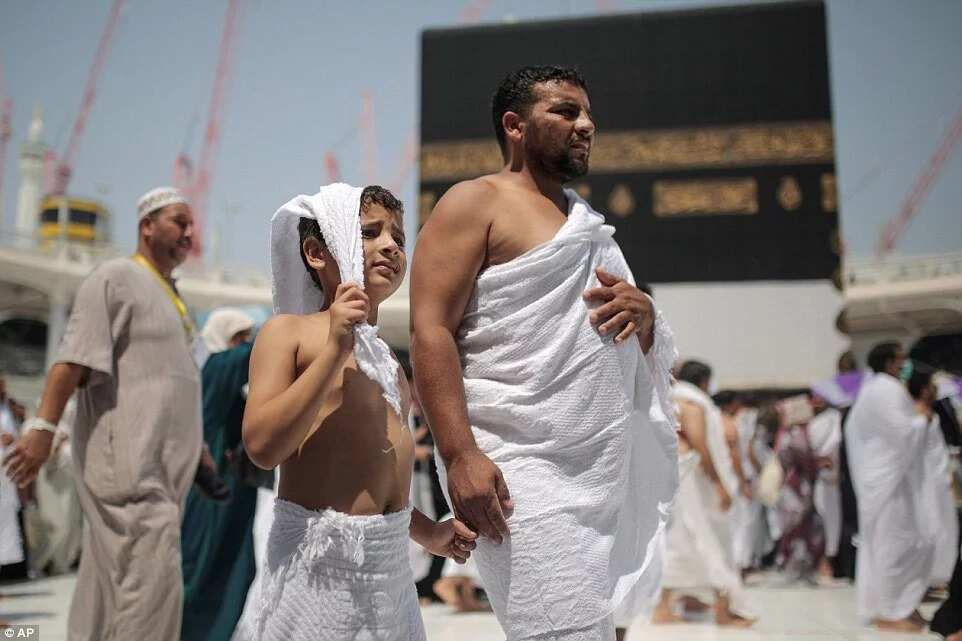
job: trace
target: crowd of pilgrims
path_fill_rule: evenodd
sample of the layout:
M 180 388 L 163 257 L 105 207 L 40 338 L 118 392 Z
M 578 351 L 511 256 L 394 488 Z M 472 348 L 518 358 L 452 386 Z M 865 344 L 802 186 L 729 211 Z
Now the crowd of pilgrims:
M 855 583 L 857 610 L 852 617 L 883 628 L 921 631 L 926 625 L 955 641 L 962 626 L 962 577 L 959 570 L 960 446 L 960 388 L 958 380 L 907 359 L 898 343 L 883 343 L 873 348 L 863 369 L 848 352 L 839 361 L 838 375 L 804 390 L 714 391 L 710 365 L 691 359 L 675 367 L 674 397 L 679 419 L 679 489 L 657 559 L 662 578 L 659 593 L 630 596 L 624 605 L 629 615 L 648 617 L 656 624 L 691 620 L 750 627 L 758 616 L 744 587 L 757 575 L 776 573 L 780 581 L 816 587 Z M 184 591 L 183 639 L 229 640 L 242 613 L 265 544 L 275 483 L 274 473 L 257 469 L 246 456 L 240 439 L 254 320 L 236 309 L 212 314 L 203 334 L 210 355 L 202 368 L 205 453 L 187 503 L 182 532 Z M 0 582 L 67 573 L 77 567 L 84 521 L 73 488 L 70 447 L 71 414 L 68 407 L 55 439 L 55 452 L 34 484 L 20 491 L 5 479 L 0 491 Z M 442 601 L 458 612 L 488 610 L 482 584 L 470 560 L 464 567 L 431 555 L 412 542 L 411 561 L 421 602 Z M 411 502 L 433 519 L 449 512 L 438 481 L 431 437 L 415 398 L 408 420 L 417 444 Z M 9 395 L 0 373 L 0 438 L 5 448 L 15 441 L 26 411 Z M 922 601 L 946 599 L 930 623 L 918 612 Z M 410 378 L 410 366 L 401 352 L 401 363 Z

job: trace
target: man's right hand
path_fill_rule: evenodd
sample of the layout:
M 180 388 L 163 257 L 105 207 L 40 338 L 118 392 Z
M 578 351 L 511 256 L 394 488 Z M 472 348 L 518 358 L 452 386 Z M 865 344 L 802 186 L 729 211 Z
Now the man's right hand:
M 28 430 L 9 453 L 3 458 L 3 465 L 9 478 L 20 487 L 25 487 L 35 480 L 39 472 L 40 467 L 47 461 L 51 453 L 54 433 L 43 430 Z
M 330 327 L 328 340 L 336 342 L 339 350 L 343 353 L 348 353 L 353 349 L 354 337 L 354 326 L 366 320 L 369 312 L 369 299 L 362 289 L 355 283 L 343 283 L 337 287 L 334 299 L 330 307 Z
M 485 455 L 478 450 L 461 454 L 447 465 L 448 488 L 455 516 L 473 530 L 500 544 L 509 534 L 506 518 L 510 516 L 513 506 L 507 487 L 500 469 Z

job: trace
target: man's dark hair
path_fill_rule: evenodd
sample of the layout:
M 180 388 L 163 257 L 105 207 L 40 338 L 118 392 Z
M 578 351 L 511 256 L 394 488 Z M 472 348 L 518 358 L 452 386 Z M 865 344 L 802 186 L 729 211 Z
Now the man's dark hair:
M 739 400 L 739 394 L 732 390 L 723 390 L 713 395 L 713 401 L 718 407 L 723 408 L 736 401 Z
M 867 360 L 869 367 L 876 373 L 884 372 L 892 360 L 894 360 L 901 347 L 899 342 L 885 342 L 875 345 L 869 353 Z
M 678 380 L 685 381 L 693 385 L 698 386 L 707 383 L 711 377 L 712 371 L 708 365 L 699 361 L 694 360 L 690 360 L 683 363 L 677 375 Z
M 403 217 L 403 204 L 390 190 L 378 185 L 371 185 L 363 189 L 360 200 L 360 213 L 367 212 L 372 205 L 378 205 Z M 318 223 L 316 219 L 301 217 L 298 224 L 300 255 L 305 268 L 316 286 L 321 289 L 321 284 L 316 273 L 307 262 L 303 249 L 303 243 L 308 238 L 316 238 L 322 245 L 326 245 Z
M 908 390 L 913 399 L 918 400 L 921 396 L 923 391 L 931 384 L 933 375 L 931 372 L 914 370 L 907 383 Z
M 577 85 L 587 92 L 587 85 L 580 72 L 573 68 L 557 66 L 526 66 L 507 75 L 499 85 L 492 98 L 492 118 L 497 140 L 503 156 L 507 159 L 507 143 L 502 121 L 503 115 L 507 112 L 514 112 L 524 117 L 528 115 L 530 108 L 537 100 L 534 89 L 537 84 L 547 82 L 568 82 Z

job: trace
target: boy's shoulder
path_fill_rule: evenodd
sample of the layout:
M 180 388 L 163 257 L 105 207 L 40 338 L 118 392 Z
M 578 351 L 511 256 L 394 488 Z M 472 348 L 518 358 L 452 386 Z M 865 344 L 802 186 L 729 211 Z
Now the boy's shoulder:
M 327 325 L 330 317 L 326 311 L 307 315 L 285 314 L 274 315 L 265 323 L 258 333 L 258 338 L 285 339 L 296 342 L 304 335 L 309 332 L 314 333 L 319 325 Z

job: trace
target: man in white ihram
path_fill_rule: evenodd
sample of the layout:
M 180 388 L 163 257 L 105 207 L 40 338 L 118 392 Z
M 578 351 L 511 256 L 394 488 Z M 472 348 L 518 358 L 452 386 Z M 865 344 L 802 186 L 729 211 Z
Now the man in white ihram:
M 925 525 L 922 507 L 917 500 L 918 490 L 924 483 L 924 450 L 925 428 L 917 423 L 913 400 L 899 377 L 906 360 L 902 348 L 896 343 L 881 343 L 870 351 L 867 362 L 875 373 L 862 387 L 848 417 L 844 434 L 850 470 L 858 505 L 859 535 L 856 563 L 856 605 L 859 618 L 882 629 L 921 632 L 926 624 L 917 610 L 929 586 L 935 557 L 935 538 Z
M 412 324 L 415 383 L 437 446 L 440 474 L 456 516 L 482 535 L 475 554 L 481 578 L 507 639 L 611 641 L 614 637 L 613 610 L 639 580 L 644 581 L 677 484 L 676 439 L 669 396 L 669 371 L 675 355 L 670 332 L 649 298 L 635 287 L 629 267 L 602 216 L 563 184 L 586 173 L 595 128 L 584 80 L 575 70 L 553 67 L 528 67 L 508 75 L 494 96 L 492 116 L 505 164 L 500 172 L 453 186 L 440 201 L 421 232 L 412 272 Z

